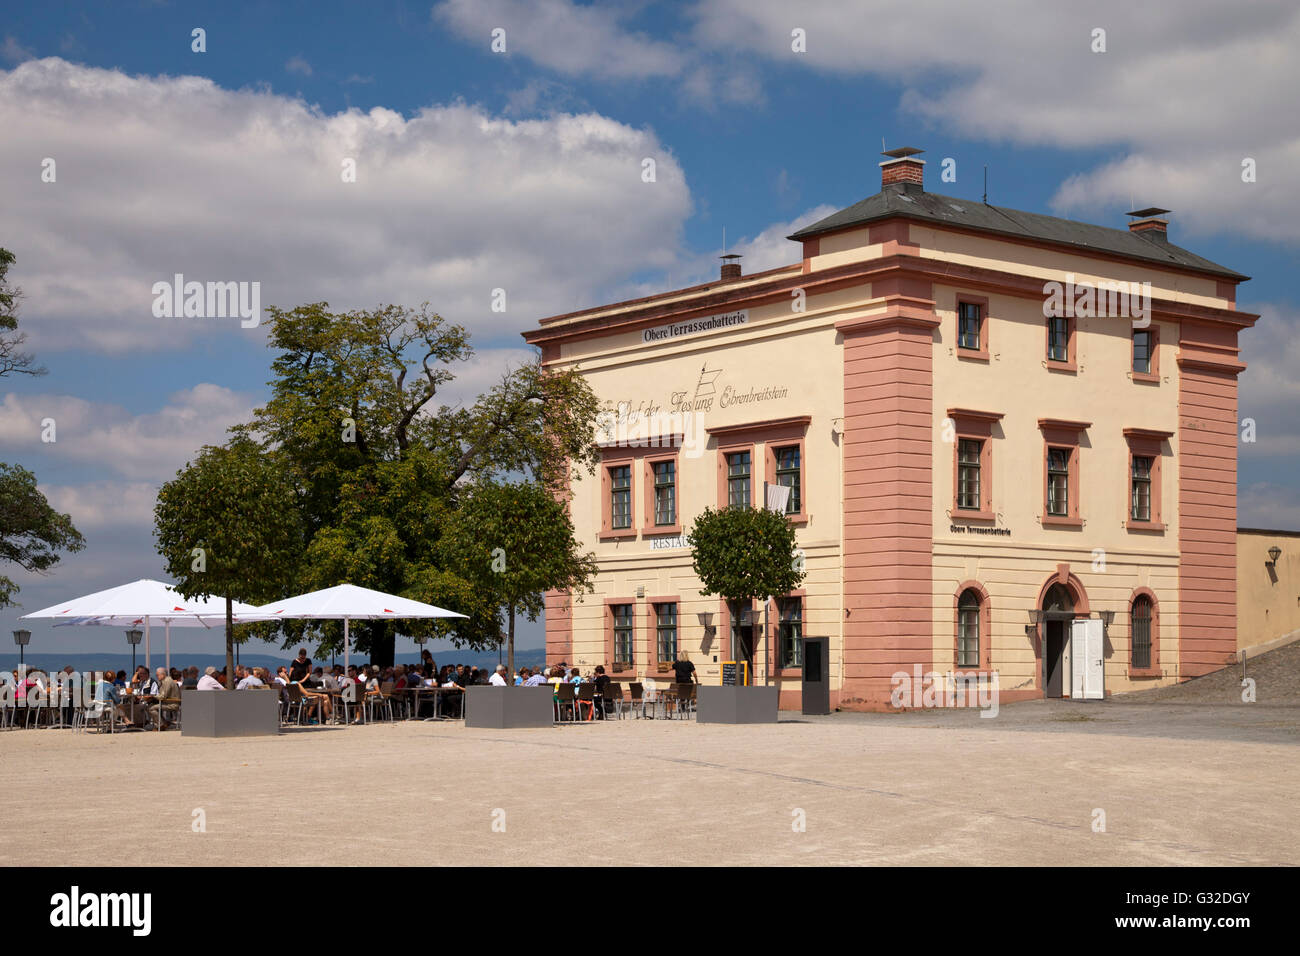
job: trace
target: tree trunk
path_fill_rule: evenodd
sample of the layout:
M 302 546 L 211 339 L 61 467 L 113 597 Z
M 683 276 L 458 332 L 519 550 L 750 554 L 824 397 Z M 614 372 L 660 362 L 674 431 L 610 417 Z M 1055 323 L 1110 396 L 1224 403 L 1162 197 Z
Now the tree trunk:
M 226 599 L 226 688 L 231 690 L 234 686 L 234 649 L 233 626 L 233 606 L 231 597 L 227 594 Z
M 512 682 L 515 671 L 514 655 L 515 647 L 515 610 L 513 604 L 508 606 L 508 635 L 507 639 L 508 645 L 508 676 Z
M 369 638 L 369 661 L 378 667 L 388 667 L 393 666 L 395 659 L 395 629 L 393 625 L 382 622 L 377 622 L 366 627 Z

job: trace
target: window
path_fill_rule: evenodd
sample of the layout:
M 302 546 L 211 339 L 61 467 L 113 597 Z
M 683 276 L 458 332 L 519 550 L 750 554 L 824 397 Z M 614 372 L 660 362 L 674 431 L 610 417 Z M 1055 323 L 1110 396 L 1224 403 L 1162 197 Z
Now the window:
M 1069 362 L 1069 318 L 1062 316 L 1053 316 L 1048 319 L 1048 340 L 1047 357 L 1049 361 L 1063 363 Z
M 1060 527 L 1083 528 L 1084 521 L 1081 511 L 1081 446 L 1092 423 L 1040 417 L 1038 424 L 1044 436 L 1044 484 L 1045 489 L 1041 524 Z
M 1069 476 L 1070 454 L 1069 449 L 1049 448 L 1047 468 L 1048 480 L 1047 490 L 1048 514 L 1054 516 L 1069 516 Z
M 957 667 L 980 667 L 980 595 L 974 588 L 967 588 L 960 596 L 958 604 Z
M 994 443 L 1002 413 L 962 408 L 948 408 L 945 429 L 952 428 L 953 462 L 952 504 L 949 512 L 950 516 L 965 521 L 996 521 L 993 499 L 993 455 Z
M 751 503 L 751 453 L 746 451 L 727 454 L 727 487 L 729 507 L 749 507 Z
M 801 462 L 800 447 L 796 445 L 777 448 L 775 454 L 775 476 L 777 485 L 791 488 L 785 509 L 786 514 L 801 514 Z
M 1128 531 L 1145 534 L 1161 534 L 1166 530 L 1162 518 L 1162 463 L 1165 445 L 1173 436 L 1174 432 L 1147 428 L 1129 427 L 1122 431 L 1128 444 L 1129 458 L 1127 473 L 1129 506 L 1125 526 Z
M 613 621 L 614 645 L 614 659 L 617 664 L 629 666 L 633 663 L 633 605 L 629 604 L 610 605 Z
M 677 520 L 675 477 L 676 466 L 673 460 L 655 462 L 653 466 L 654 486 L 654 522 L 656 526 L 675 525 Z
M 778 598 L 778 624 L 779 668 L 798 668 L 802 667 L 801 654 L 802 621 L 802 597 Z
M 631 467 L 627 465 L 620 465 L 609 468 L 611 487 L 611 526 L 615 529 L 630 529 L 632 525 L 631 490 Z
M 976 350 L 981 349 L 981 307 L 977 304 L 969 302 L 959 302 L 958 307 L 958 346 L 963 349 Z
M 1135 521 L 1148 522 L 1152 521 L 1152 469 L 1153 459 L 1150 457 L 1133 455 L 1131 459 L 1131 501 L 1130 518 Z
M 1131 666 L 1136 669 L 1147 669 L 1152 667 L 1152 601 L 1147 595 L 1139 595 L 1131 604 Z
M 981 473 L 982 441 L 971 439 L 960 439 L 958 446 L 958 509 L 980 511 L 982 503 L 980 483 Z
M 658 662 L 671 662 L 676 659 L 677 651 L 677 607 L 676 603 L 655 604 L 658 658 Z
M 1146 330 L 1135 330 L 1133 334 L 1132 353 L 1132 372 L 1147 375 L 1153 374 L 1152 349 L 1152 334 Z

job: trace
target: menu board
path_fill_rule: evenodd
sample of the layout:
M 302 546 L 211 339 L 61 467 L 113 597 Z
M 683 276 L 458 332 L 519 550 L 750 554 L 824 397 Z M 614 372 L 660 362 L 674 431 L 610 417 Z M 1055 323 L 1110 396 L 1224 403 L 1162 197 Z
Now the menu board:
M 725 661 L 721 663 L 722 670 L 721 679 L 722 685 L 741 686 L 748 684 L 748 661 Z

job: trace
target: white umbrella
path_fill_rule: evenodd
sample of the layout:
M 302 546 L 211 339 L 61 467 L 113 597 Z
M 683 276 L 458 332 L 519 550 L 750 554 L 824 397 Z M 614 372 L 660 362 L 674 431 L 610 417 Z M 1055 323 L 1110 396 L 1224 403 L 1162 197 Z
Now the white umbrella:
M 257 619 L 295 618 L 310 619 L 341 619 L 344 623 L 345 645 L 344 667 L 348 667 L 350 647 L 349 620 L 455 618 L 466 618 L 467 616 L 432 605 L 369 589 L 347 584 L 343 584 L 263 605 L 256 609 Z
M 171 586 L 155 580 L 142 579 L 135 582 L 73 599 L 23 616 L 24 619 L 55 619 L 55 626 L 88 625 L 131 627 L 143 624 L 145 631 L 145 666 L 150 664 L 150 623 L 163 623 L 165 628 L 166 666 L 170 669 L 170 626 L 213 628 L 223 626 L 225 619 L 225 598 L 186 599 Z M 254 606 L 232 601 L 232 608 L 235 620 L 243 622 L 260 619 Z

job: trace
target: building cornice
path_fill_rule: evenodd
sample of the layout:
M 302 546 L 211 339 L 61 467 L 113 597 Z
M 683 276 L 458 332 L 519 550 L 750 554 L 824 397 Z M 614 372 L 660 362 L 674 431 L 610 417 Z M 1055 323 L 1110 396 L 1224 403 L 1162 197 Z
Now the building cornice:
M 896 254 L 804 273 L 795 265 L 771 272 L 771 278 L 751 284 L 721 287 L 712 293 L 687 302 L 647 299 L 644 305 L 612 315 L 604 314 L 553 325 L 546 319 L 544 327 L 523 332 L 522 337 L 532 345 L 551 345 L 641 330 L 667 322 L 687 321 L 717 313 L 791 301 L 791 293 L 801 289 L 806 297 L 891 278 L 903 278 L 1041 301 L 1045 299 L 1043 278 L 907 254 Z M 1260 315 L 1226 308 L 1206 306 L 1152 297 L 1150 304 L 1152 317 L 1171 322 L 1191 321 L 1245 328 L 1253 325 Z

